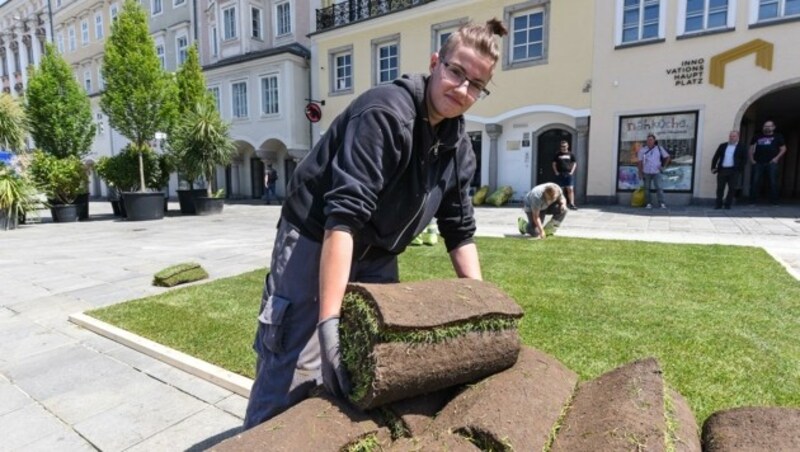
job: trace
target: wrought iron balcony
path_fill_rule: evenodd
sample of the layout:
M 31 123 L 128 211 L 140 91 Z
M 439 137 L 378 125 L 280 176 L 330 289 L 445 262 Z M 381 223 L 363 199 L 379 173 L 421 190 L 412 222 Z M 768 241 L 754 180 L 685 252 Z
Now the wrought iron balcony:
M 328 30 L 360 21 L 385 15 L 394 12 L 426 4 L 436 0 L 347 0 L 342 2 L 337 3 L 325 8 L 317 9 L 316 14 L 316 30 L 319 32 Z

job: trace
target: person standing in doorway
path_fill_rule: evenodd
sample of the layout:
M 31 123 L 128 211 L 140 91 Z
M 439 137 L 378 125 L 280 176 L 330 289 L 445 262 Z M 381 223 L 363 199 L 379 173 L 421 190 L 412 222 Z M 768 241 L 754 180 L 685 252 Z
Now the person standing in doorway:
M 273 199 L 277 199 L 276 194 L 276 186 L 278 178 L 278 174 L 271 163 L 269 163 L 265 172 L 265 200 L 266 204 L 271 204 Z
M 769 120 L 764 123 L 761 133 L 753 137 L 749 151 L 749 159 L 752 165 L 750 194 L 751 202 L 755 202 L 758 198 L 761 190 L 762 181 L 767 177 L 769 182 L 769 202 L 777 205 L 779 197 L 778 176 L 778 166 L 781 158 L 787 151 L 783 135 L 775 132 L 775 125 L 773 121 Z
M 474 235 L 476 230 L 474 212 L 468 191 L 477 165 L 463 116 L 477 101 L 489 95 L 488 87 L 501 54 L 496 37 L 508 33 L 503 23 L 494 18 L 483 24 L 466 24 L 450 35 L 440 50 L 429 57 L 428 74 L 411 74 L 372 88 L 359 95 L 333 121 L 324 135 L 292 174 L 278 224 L 269 273 L 266 277 L 253 347 L 257 353 L 256 374 L 245 415 L 244 429 L 258 425 L 304 399 L 318 382 L 334 397 L 345 398 L 350 394 L 349 378 L 339 351 L 339 315 L 348 282 L 390 283 L 399 281 L 397 257 L 435 217 L 456 276 L 481 280 L 482 276 Z
M 732 205 L 735 190 L 737 190 L 740 178 L 745 166 L 747 157 L 747 147 L 739 141 L 739 133 L 736 129 L 729 133 L 729 140 L 719 145 L 712 159 L 711 172 L 717 175 L 717 187 L 715 205 L 715 209 L 730 209 Z M 727 185 L 727 195 L 722 199 Z
M 566 140 L 561 140 L 559 151 L 554 157 L 552 164 L 553 170 L 556 176 L 556 181 L 563 191 L 567 199 L 567 207 L 571 210 L 577 210 L 574 201 L 574 174 L 577 167 L 577 163 L 574 154 L 570 151 L 569 144 Z
M 652 208 L 650 189 L 651 191 L 651 185 L 655 187 L 657 194 L 657 199 L 658 203 L 661 208 L 666 208 L 662 184 L 662 172 L 669 164 L 671 160 L 669 153 L 660 146 L 654 134 L 649 133 L 646 140 L 646 144 L 640 148 L 637 153 L 639 177 L 643 180 L 644 184 L 646 201 L 646 208 Z

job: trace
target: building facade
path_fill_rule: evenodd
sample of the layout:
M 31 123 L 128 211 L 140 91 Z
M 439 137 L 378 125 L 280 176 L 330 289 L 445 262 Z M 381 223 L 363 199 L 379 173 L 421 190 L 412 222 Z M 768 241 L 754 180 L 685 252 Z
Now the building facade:
M 47 0 L 11 0 L 0 4 L 0 84 L 2 91 L 14 97 L 23 96 L 27 82 L 29 67 L 38 65 L 44 52 L 45 43 L 52 40 L 52 32 L 49 9 Z
M 594 56 L 588 197 L 595 202 L 628 203 L 631 191 L 639 184 L 634 154 L 649 132 L 654 132 L 662 145 L 672 154 L 673 164 L 664 173 L 668 204 L 709 203 L 714 197 L 717 177 L 711 173 L 711 160 L 718 145 L 726 140 L 730 130 L 741 130 L 741 139 L 748 144 L 766 120 L 772 120 L 786 140 L 788 150 L 779 167 L 781 202 L 797 202 L 800 198 L 800 161 L 797 154 L 800 137 L 800 62 L 796 51 L 800 28 L 800 2 L 788 0 L 614 0 L 610 8 L 598 8 L 595 16 Z M 745 195 L 750 185 L 749 164 L 742 183 Z
M 561 2 L 542 0 L 516 0 L 467 2 L 452 0 L 410 0 L 406 2 L 358 2 L 348 1 L 323 4 L 317 11 L 317 31 L 311 36 L 314 42 L 311 73 L 314 99 L 326 101 L 321 107 L 322 118 L 314 128 L 315 141 L 325 131 L 337 114 L 359 94 L 380 83 L 387 83 L 403 73 L 429 73 L 431 54 L 439 49 L 448 36 L 462 24 L 471 21 L 482 23 L 493 17 L 503 19 L 510 32 L 501 42 L 502 55 L 490 85 L 491 95 L 477 102 L 465 116 L 467 129 L 479 162 L 479 170 L 472 185 L 511 186 L 514 191 L 513 198 L 519 200 L 533 185 L 554 180 L 551 163 L 561 140 L 569 140 L 579 162 L 576 192 L 580 200 L 586 190 L 592 63 L 592 46 L 595 2 L 588 0 Z
M 254 1 L 234 0 L 216 1 L 200 0 L 199 5 L 198 37 L 201 61 L 209 90 L 215 99 L 222 118 L 232 123 L 231 134 L 236 143 L 237 149 L 233 163 L 219 172 L 218 182 L 230 198 L 259 199 L 264 193 L 264 176 L 266 167 L 271 164 L 278 173 L 277 196 L 285 197 L 285 187 L 298 161 L 309 152 L 311 140 L 309 123 L 304 116 L 305 99 L 309 98 L 309 40 L 306 36 L 311 30 L 309 1 L 293 0 L 262 0 Z

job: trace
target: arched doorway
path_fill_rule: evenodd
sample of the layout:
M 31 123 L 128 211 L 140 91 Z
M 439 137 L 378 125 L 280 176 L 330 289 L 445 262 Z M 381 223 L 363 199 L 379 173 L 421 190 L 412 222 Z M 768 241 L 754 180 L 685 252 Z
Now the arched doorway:
M 556 178 L 552 168 L 552 163 L 555 156 L 559 151 L 560 142 L 565 139 L 570 145 L 570 149 L 574 151 L 573 134 L 566 130 L 561 128 L 554 128 L 537 134 L 536 164 L 536 175 L 534 179 L 534 184 L 538 185 L 544 183 L 551 182 L 555 182 Z
M 749 145 L 754 136 L 761 132 L 764 122 L 770 120 L 774 122 L 776 126 L 775 132 L 783 135 L 788 150 L 779 164 L 779 176 L 778 183 L 781 202 L 790 203 L 800 203 L 800 111 L 797 107 L 800 103 L 800 80 L 795 80 L 790 83 L 785 83 L 778 87 L 772 87 L 757 94 L 744 106 L 740 126 L 743 140 Z M 745 178 L 745 194 L 749 193 L 751 180 L 749 168 Z

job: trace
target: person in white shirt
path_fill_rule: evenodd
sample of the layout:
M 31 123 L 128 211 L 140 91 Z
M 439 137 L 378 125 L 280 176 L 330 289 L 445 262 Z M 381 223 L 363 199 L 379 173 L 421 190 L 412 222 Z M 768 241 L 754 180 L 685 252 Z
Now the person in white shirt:
M 730 209 L 732 205 L 735 190 L 739 188 L 739 181 L 746 163 L 748 149 L 744 144 L 739 141 L 740 134 L 738 130 L 732 130 L 729 134 L 729 140 L 719 145 L 712 159 L 711 172 L 717 175 L 717 187 L 715 205 L 715 209 Z M 725 195 L 725 189 L 727 186 L 727 195 Z M 723 204 L 723 194 L 725 199 Z
M 661 174 L 664 168 L 668 166 L 671 160 L 669 153 L 660 146 L 654 134 L 651 133 L 647 135 L 646 144 L 640 148 L 637 154 L 639 176 L 644 182 L 646 201 L 646 208 L 653 208 L 650 196 L 651 185 L 654 186 L 657 192 L 657 199 L 658 203 L 661 208 L 666 208 L 662 184 L 662 178 Z

